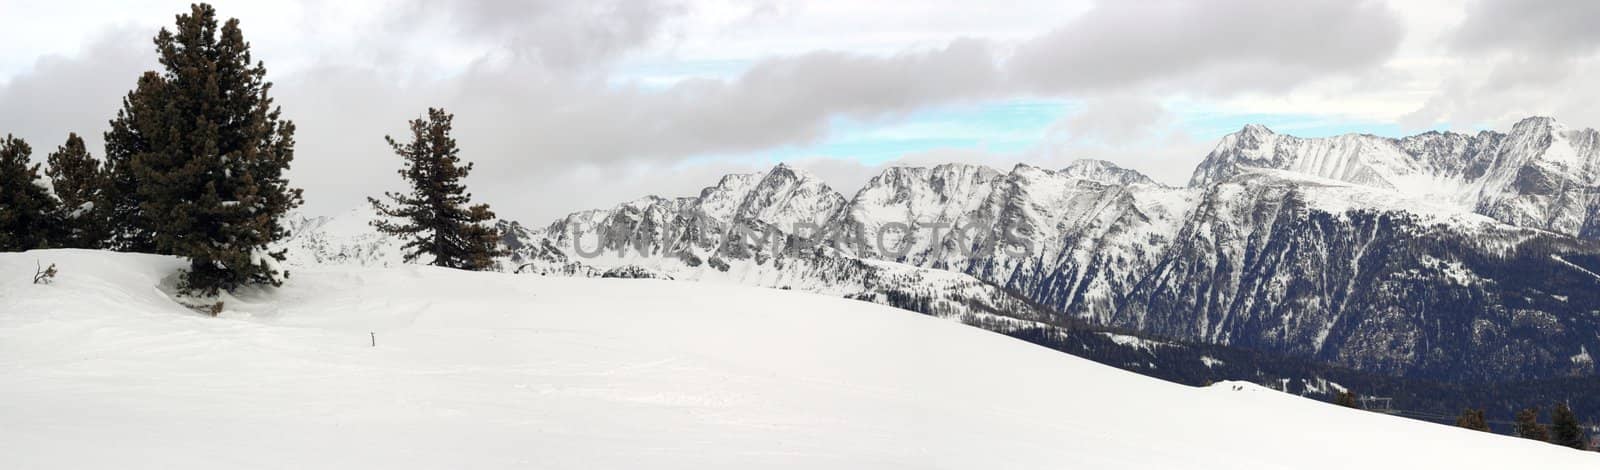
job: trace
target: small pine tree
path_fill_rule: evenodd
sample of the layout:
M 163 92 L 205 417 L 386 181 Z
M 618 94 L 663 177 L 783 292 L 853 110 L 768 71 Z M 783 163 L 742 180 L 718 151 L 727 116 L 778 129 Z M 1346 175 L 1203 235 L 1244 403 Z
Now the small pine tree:
M 1468 408 L 1463 410 L 1462 414 L 1456 419 L 1456 425 L 1464 428 L 1487 432 L 1490 431 L 1485 415 L 1485 410 Z
M 20 251 L 53 247 L 53 241 L 59 239 L 60 226 L 58 204 L 47 189 L 39 185 L 39 164 L 30 164 L 31 147 L 23 140 L 8 135 L 0 141 L 0 251 Z
M 92 157 L 85 147 L 82 139 L 75 133 L 70 133 L 65 143 L 48 156 L 46 174 L 50 177 L 55 193 L 61 204 L 64 237 L 58 245 L 73 248 L 100 248 L 109 235 L 108 224 L 96 216 L 101 213 L 95 209 L 95 201 L 100 200 L 99 193 L 105 186 L 100 163 Z
M 474 166 L 470 163 L 462 164 L 455 139 L 451 135 L 453 116 L 442 109 L 429 108 L 427 117 L 410 121 L 411 140 L 403 145 L 387 135 L 384 139 L 405 162 L 399 173 L 412 187 L 408 194 L 388 192 L 384 195 L 395 204 L 391 206 L 376 198 L 367 198 L 377 213 L 400 221 L 378 220 L 371 224 L 383 233 L 399 236 L 404 240 L 404 260 L 411 263 L 424 255 L 430 255 L 432 265 L 467 270 L 485 270 L 494 267 L 495 258 L 505 254 L 500 248 L 498 230 L 487 224 L 496 217 L 486 204 L 469 205 L 472 200 L 462 181 Z
M 284 259 L 283 251 L 268 252 L 269 244 L 288 235 L 279 218 L 302 202 L 300 190 L 290 188 L 283 174 L 293 159 L 293 123 L 280 117 L 280 110 L 273 105 L 263 64 L 253 61 L 236 19 L 229 19 L 219 28 L 215 9 L 208 4 L 194 4 L 189 14 L 177 15 L 175 32 L 163 28 L 154 39 L 164 73 L 153 79 L 147 74 L 134 94 L 147 114 L 127 123 L 137 139 L 129 158 L 138 206 L 137 227 L 150 230 L 155 251 L 187 257 L 191 263 L 179 286 L 185 291 L 208 296 L 246 284 L 281 284 L 284 275 L 276 263 Z
M 1338 393 L 1334 402 L 1338 405 L 1350 408 L 1362 409 L 1357 396 L 1352 391 L 1346 390 Z
M 1550 430 L 1550 443 L 1570 447 L 1582 450 L 1587 450 L 1588 444 L 1584 431 L 1576 416 L 1565 403 L 1558 403 L 1552 412 L 1552 422 Z
M 1516 435 L 1523 438 L 1546 442 L 1550 442 L 1550 437 L 1548 429 L 1543 425 L 1538 422 L 1538 418 L 1539 412 L 1537 408 L 1527 408 L 1518 412 L 1515 417 L 1515 431 Z

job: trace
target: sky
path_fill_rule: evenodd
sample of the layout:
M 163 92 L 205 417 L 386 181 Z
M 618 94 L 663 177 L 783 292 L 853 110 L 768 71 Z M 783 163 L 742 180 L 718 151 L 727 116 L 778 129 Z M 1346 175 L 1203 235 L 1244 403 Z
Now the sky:
M 265 63 L 273 97 L 298 128 L 291 183 L 306 190 L 305 213 L 328 216 L 358 207 L 367 196 L 404 187 L 394 172 L 402 163 L 383 142 L 434 106 L 453 112 L 463 158 L 476 163 L 467 185 L 502 217 L 540 225 L 571 211 L 608 206 L 647 195 L 693 195 L 725 173 L 760 171 L 782 161 L 816 174 L 847 195 L 887 166 L 967 162 L 1007 169 L 1018 163 L 1058 168 L 1080 157 L 1107 160 L 1180 185 L 1219 138 L 1252 122 L 1304 137 L 1355 132 L 1399 136 L 1430 130 L 1506 129 L 1524 116 L 1551 116 L 1572 127 L 1595 127 L 1600 121 L 1600 17 L 1600 3 L 1588 0 L 1434 0 L 990 1 L 586 0 L 220 1 L 219 14 L 238 18 L 255 57 Z M 139 0 L 0 1 L 0 132 L 29 140 L 39 161 L 75 131 L 100 150 L 100 135 L 141 72 L 158 68 L 150 38 L 188 8 L 187 2 Z

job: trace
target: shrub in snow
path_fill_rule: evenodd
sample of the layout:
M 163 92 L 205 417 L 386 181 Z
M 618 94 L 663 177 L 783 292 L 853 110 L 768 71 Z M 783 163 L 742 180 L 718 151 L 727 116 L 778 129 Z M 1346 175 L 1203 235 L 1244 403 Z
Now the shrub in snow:
M 33 284 L 50 284 L 53 280 L 57 272 L 55 264 L 52 264 L 47 268 L 40 269 L 36 267 L 36 272 L 33 279 Z

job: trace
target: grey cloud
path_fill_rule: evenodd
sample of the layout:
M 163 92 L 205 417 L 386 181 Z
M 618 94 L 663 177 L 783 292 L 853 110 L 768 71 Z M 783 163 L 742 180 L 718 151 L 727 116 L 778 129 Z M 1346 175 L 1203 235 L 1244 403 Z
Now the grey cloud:
M 1534 1 L 1483 0 L 1467 6 L 1465 18 L 1457 28 L 1447 33 L 1446 39 L 1454 55 L 1440 73 L 1443 83 L 1420 108 L 1402 117 L 1401 122 L 1408 127 L 1421 128 L 1444 122 L 1463 127 L 1484 126 L 1503 128 L 1518 119 L 1531 115 L 1555 116 L 1573 126 L 1600 121 L 1600 90 L 1593 86 L 1591 77 L 1600 72 L 1600 30 L 1593 27 L 1600 19 L 1600 3 L 1589 1 L 1538 0 Z
M 941 49 L 903 53 L 888 57 L 868 57 L 838 52 L 821 52 L 759 62 L 735 81 L 691 80 L 643 100 L 666 113 L 633 117 L 645 119 L 642 125 L 659 133 L 658 137 L 710 151 L 745 151 L 783 144 L 802 143 L 816 139 L 825 132 L 828 118 L 839 117 L 867 120 L 908 112 L 926 106 L 970 99 L 994 93 L 997 72 L 987 45 L 976 40 L 958 40 Z
M 1148 138 L 1171 121 L 1172 117 L 1161 104 L 1145 97 L 1124 95 L 1114 95 L 1089 100 L 1083 110 L 1072 115 L 1059 125 L 1059 131 L 1066 133 L 1069 139 L 1108 144 L 1128 144 Z
M 1140 85 L 1162 85 L 1180 92 L 1235 92 L 1243 90 L 1280 89 L 1329 74 L 1357 71 L 1379 65 L 1394 53 L 1404 32 L 1399 18 L 1383 4 L 1371 1 L 1316 0 L 1312 1 L 1228 0 L 1212 2 L 1161 1 L 1105 2 L 1050 33 L 1020 46 L 1010 65 L 1018 81 L 1042 92 L 1077 92 L 1128 88 Z
M 29 73 L 18 75 L 0 87 L 0 134 L 11 133 L 29 141 L 35 150 L 34 158 L 42 162 L 44 155 L 65 141 L 68 132 L 76 132 L 87 140 L 92 153 L 100 155 L 102 133 L 120 106 L 120 99 L 132 88 L 140 73 L 156 66 L 149 33 L 119 29 L 105 32 L 88 44 L 81 55 L 76 57 L 47 56 L 38 59 Z
M 573 208 L 571 198 L 535 199 L 526 189 L 565 183 L 584 171 L 627 173 L 637 168 L 659 168 L 698 155 L 734 154 L 815 141 L 826 133 L 829 119 L 839 116 L 870 121 L 930 104 L 974 96 L 991 91 L 995 73 L 985 46 L 976 42 L 958 42 L 945 48 L 872 59 L 838 53 L 817 53 L 759 63 L 734 81 L 694 80 L 663 90 L 617 87 L 597 81 L 568 78 L 530 84 L 525 78 L 535 73 L 518 66 L 478 65 L 450 79 L 400 84 L 368 69 L 330 66 L 278 80 L 279 101 L 298 124 L 298 155 L 292 176 L 324 210 L 338 210 L 377 190 L 369 180 L 350 181 L 348 168 L 390 168 L 396 165 L 380 137 L 403 131 L 404 120 L 414 118 L 428 106 L 441 106 L 456 114 L 457 134 L 465 157 L 479 163 L 473 179 L 484 196 L 494 196 L 515 212 L 553 215 L 552 206 Z M 916 82 L 929 75 L 943 75 L 947 79 Z M 597 184 L 602 190 L 619 191 L 620 186 Z
M 443 99 L 464 111 L 499 119 L 481 124 L 530 145 L 548 157 L 598 163 L 624 160 L 683 157 L 699 154 L 737 153 L 811 142 L 825 134 L 829 118 L 839 117 L 868 120 L 916 110 L 923 106 L 976 97 L 992 91 L 996 73 L 985 46 L 975 41 L 958 41 L 944 48 L 876 59 L 828 51 L 760 62 L 734 80 L 691 79 L 663 90 L 616 86 L 585 80 L 557 80 L 530 87 L 520 78 L 525 75 L 515 68 L 477 67 L 445 85 L 452 91 Z
M 1510 51 L 1520 55 L 1539 55 L 1562 56 L 1591 54 L 1600 46 L 1600 3 L 1588 0 L 1480 0 L 1468 8 L 1466 19 L 1452 37 L 1452 44 L 1463 52 Z
M 682 4 L 661 0 L 604 0 L 582 1 L 554 0 L 469 0 L 458 2 L 439 2 L 416 0 L 396 8 L 401 12 L 390 25 L 394 32 L 405 34 L 444 23 L 458 38 L 472 38 L 494 47 L 502 47 L 519 59 L 532 60 L 543 66 L 561 69 L 590 66 L 606 62 L 631 49 L 655 39 L 668 21 L 685 13 L 688 8 Z
M 683 7 L 655 0 L 476 2 L 462 4 L 411 4 L 382 30 L 356 36 L 356 43 L 330 45 L 322 59 L 281 70 L 265 57 L 284 114 L 298 123 L 298 154 L 290 177 L 308 192 L 308 212 L 329 213 L 360 204 L 363 197 L 399 185 L 392 172 L 400 164 L 383 144 L 382 135 L 402 133 L 405 123 L 432 105 L 454 111 L 464 157 L 479 164 L 471 182 L 480 199 L 495 204 L 504 216 L 534 220 L 642 194 L 644 176 L 685 175 L 693 168 L 747 169 L 760 166 L 713 158 L 818 142 L 834 120 L 886 121 L 930 106 L 1043 92 L 1084 96 L 1109 87 L 1136 94 L 1149 84 L 1168 86 L 1208 74 L 1230 89 L 1314 78 L 1315 72 L 1348 71 L 1373 64 L 1392 50 L 1393 22 L 1382 8 L 1363 3 L 1341 6 L 1320 3 L 1290 8 L 1235 0 L 1206 8 L 1162 3 L 1175 11 L 1141 18 L 1145 7 L 1106 2 L 1059 31 L 1026 43 L 1012 57 L 987 41 L 969 38 L 884 56 L 824 51 L 763 59 L 732 79 L 691 79 L 663 89 L 608 83 L 600 66 L 660 37 Z M 139 72 L 157 66 L 149 53 L 149 31 L 136 31 L 107 41 L 75 59 L 52 59 L 0 88 L 0 131 L 13 130 L 52 143 L 70 130 L 97 138 Z M 1066 125 L 1077 132 L 1111 140 L 1137 138 L 1131 128 L 1158 115 L 1160 109 L 1137 107 L 1118 117 L 1109 108 Z M 415 54 L 404 48 L 458 40 L 480 56 L 464 69 L 445 75 L 416 72 Z M 817 160 L 810 164 L 849 183 L 876 172 L 876 166 Z M 939 155 L 1008 167 L 1007 156 Z M 665 191 L 685 184 L 693 190 L 707 181 L 663 183 Z M 1280 37 L 1306 31 L 1313 38 L 1289 42 Z M 1341 45 L 1319 44 L 1341 35 L 1354 37 Z M 1292 57 L 1293 43 L 1305 46 L 1308 57 Z M 437 33 L 403 39 L 413 30 Z M 1307 16 L 1322 20 L 1315 28 L 1305 25 Z M 1251 31 L 1229 36 L 1228 27 Z M 250 35 L 258 45 L 273 39 Z
M 1538 76 L 1538 71 L 1525 74 L 1512 86 L 1504 86 L 1514 78 L 1498 74 L 1482 75 L 1478 73 L 1479 64 L 1463 64 L 1420 108 L 1400 118 L 1401 125 L 1411 128 L 1426 128 L 1438 123 L 1447 123 L 1459 129 L 1478 127 L 1507 128 L 1517 120 L 1533 115 L 1552 116 L 1571 126 L 1591 127 L 1600 122 L 1600 92 L 1589 78 L 1600 72 L 1600 60 L 1584 60 L 1567 64 L 1572 72 L 1533 79 L 1527 75 Z M 1515 68 L 1511 58 L 1497 63 L 1496 68 Z

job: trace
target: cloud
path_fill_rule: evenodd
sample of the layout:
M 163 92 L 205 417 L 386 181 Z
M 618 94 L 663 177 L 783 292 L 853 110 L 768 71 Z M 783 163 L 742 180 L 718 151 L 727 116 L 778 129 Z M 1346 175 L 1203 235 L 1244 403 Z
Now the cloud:
M 1084 142 L 1117 145 L 1126 145 L 1149 139 L 1156 132 L 1170 125 L 1173 118 L 1161 104 L 1146 97 L 1123 95 L 1116 95 L 1090 100 L 1083 110 L 1065 119 L 1054 131 L 1065 133 L 1067 138 Z
M 81 55 L 74 57 L 51 55 L 37 58 L 30 73 L 17 76 L 0 86 L 0 134 L 10 133 L 29 141 L 36 150 L 34 158 L 42 162 L 47 151 L 64 142 L 69 132 L 75 132 L 86 139 L 92 154 L 100 155 L 102 134 L 120 106 L 120 100 L 132 87 L 141 72 L 156 65 L 148 34 L 126 29 L 114 29 L 100 34 L 87 45 Z
M 1452 37 L 1452 45 L 1463 52 L 1510 52 L 1519 55 L 1565 56 L 1590 54 L 1600 48 L 1600 29 L 1594 26 L 1600 23 L 1600 3 L 1584 0 L 1480 0 L 1468 7 L 1466 19 Z
M 586 67 L 607 62 L 626 52 L 656 39 L 668 21 L 686 13 L 688 6 L 663 0 L 604 0 L 582 1 L 550 0 L 472 0 L 444 3 L 421 0 L 409 0 L 394 8 L 400 13 L 388 23 L 392 32 L 403 34 L 443 27 L 449 30 L 453 39 L 465 39 L 491 48 L 502 49 L 515 59 L 533 61 L 541 66 L 560 69 Z
M 1548 0 L 1528 1 L 1482 0 L 1468 6 L 1459 25 L 1443 34 L 1449 55 L 1442 56 L 1433 74 L 1439 78 L 1438 86 L 1417 109 L 1401 117 L 1401 123 L 1414 128 L 1447 122 L 1459 127 L 1485 126 L 1504 129 L 1517 120 L 1532 115 L 1554 116 L 1570 125 L 1591 126 L 1600 123 L 1600 92 L 1589 78 L 1600 72 L 1600 30 L 1592 26 L 1600 21 L 1600 2 Z
M 1400 123 L 1411 128 L 1425 128 L 1437 123 L 1448 123 L 1457 129 L 1470 130 L 1477 127 L 1507 129 L 1516 121 L 1529 116 L 1553 116 L 1571 126 L 1589 127 L 1600 123 L 1600 93 L 1589 78 L 1600 72 L 1600 61 L 1586 60 L 1564 65 L 1570 72 L 1560 73 L 1547 69 L 1541 69 L 1551 74 L 1541 76 L 1540 69 L 1519 70 L 1520 76 L 1514 78 L 1496 74 L 1484 75 L 1480 73 L 1481 65 L 1463 64 L 1416 110 L 1401 117 Z M 1505 59 L 1494 66 L 1495 70 L 1515 67 L 1514 59 Z M 1513 80 L 1530 80 L 1508 85 Z
M 688 80 L 663 91 L 631 90 L 625 93 L 630 102 L 643 104 L 621 117 L 634 121 L 626 127 L 649 133 L 650 147 L 637 149 L 630 154 L 667 156 L 700 152 L 736 152 L 817 141 L 826 131 L 830 118 L 874 120 L 926 107 L 994 94 L 998 75 L 987 44 L 974 40 L 957 40 L 943 48 L 876 57 L 836 52 L 819 52 L 760 61 L 739 77 L 730 81 L 704 79 Z
M 819 53 L 758 63 L 736 80 L 691 80 L 663 90 L 611 85 L 600 81 L 556 76 L 533 84 L 527 77 L 540 75 L 528 65 L 476 64 L 452 78 L 399 83 L 366 68 L 333 66 L 312 69 L 278 81 L 279 102 L 299 125 L 299 154 L 317 159 L 337 155 L 337 160 L 301 160 L 296 163 L 296 180 L 323 186 L 321 179 L 343 178 L 341 169 L 380 163 L 386 154 L 380 136 L 396 132 L 428 106 L 440 106 L 457 114 L 458 138 L 467 157 L 497 170 L 489 178 L 525 181 L 571 168 L 676 161 L 698 155 L 739 153 L 813 142 L 825 135 L 829 119 L 840 117 L 868 120 L 910 111 L 924 105 L 987 93 L 995 72 L 982 43 L 961 41 L 945 48 L 870 59 L 839 53 Z M 941 73 L 946 78 L 918 83 L 918 77 Z M 346 191 L 342 188 L 329 188 L 326 195 Z
M 1019 81 L 1042 93 L 1068 93 L 1150 86 L 1178 92 L 1215 93 L 1284 89 L 1308 80 L 1380 66 L 1396 49 L 1404 31 L 1399 17 L 1380 2 L 1328 0 L 1286 2 L 1271 0 L 1225 0 L 1212 2 L 1161 1 L 1105 2 L 1049 33 L 1021 45 L 1009 65 Z
M 960 149 L 907 156 L 900 162 L 933 163 L 932 158 L 982 162 L 1006 169 L 1014 159 L 1066 160 L 1070 151 L 1103 151 L 1108 142 L 1139 148 L 1170 137 L 1141 129 L 1168 122 L 1150 95 L 1273 92 L 1332 75 L 1355 74 L 1378 66 L 1391 52 L 1400 33 L 1390 12 L 1371 2 L 1316 2 L 1304 4 L 1234 0 L 1205 4 L 1104 2 L 1033 38 L 946 37 L 880 52 L 816 50 L 763 57 L 722 78 L 689 78 L 667 85 L 611 81 L 617 62 L 679 40 L 677 22 L 693 17 L 700 5 L 664 0 L 407 2 L 320 7 L 292 4 L 276 16 L 254 11 L 244 24 L 246 37 L 258 46 L 284 115 L 297 122 L 297 157 L 289 177 L 308 192 L 308 212 L 329 213 L 360 204 L 363 197 L 399 186 L 391 171 L 400 164 L 382 141 L 432 105 L 454 112 L 464 158 L 478 163 L 470 181 L 479 199 L 493 203 L 505 217 L 534 220 L 678 187 L 695 189 L 715 179 L 712 173 L 769 167 L 759 152 L 822 143 L 838 122 L 885 123 L 934 106 L 1048 95 L 1087 99 L 1089 108 L 1060 125 L 1083 140 L 1043 143 L 1055 154 L 994 154 Z M 75 56 L 48 56 L 0 87 L 0 131 L 18 132 L 44 148 L 73 130 L 97 140 L 140 71 L 156 68 L 148 39 L 154 27 L 110 31 Z M 802 159 L 849 187 L 882 169 L 844 159 Z M 757 8 L 756 16 L 788 8 Z M 176 10 L 155 15 L 165 23 Z M 740 20 L 743 29 L 763 22 Z

